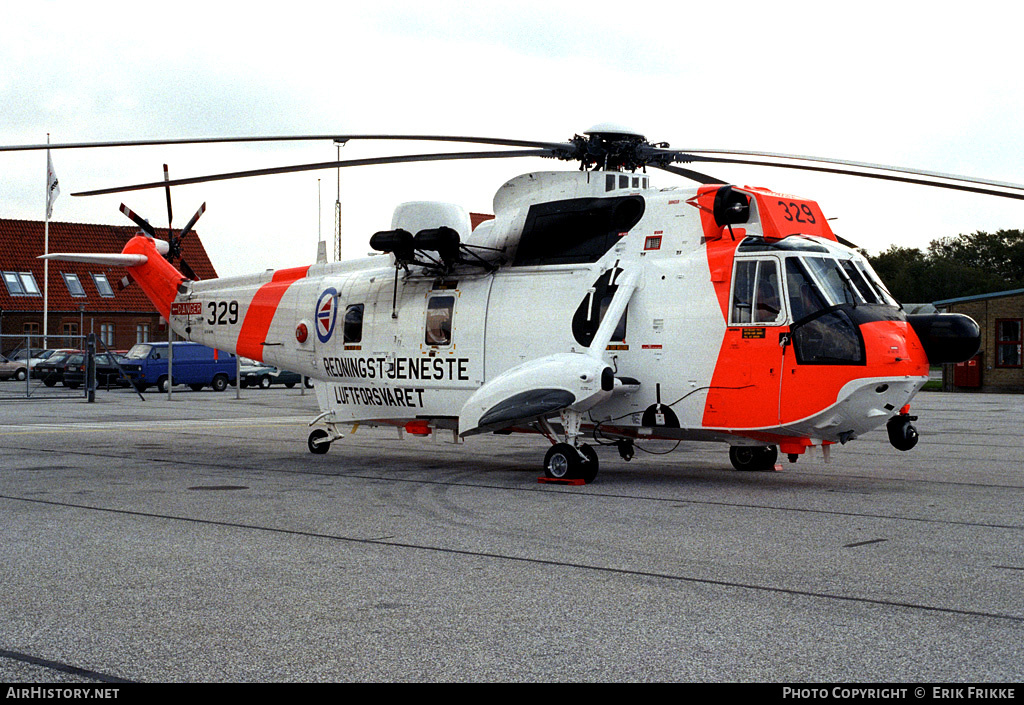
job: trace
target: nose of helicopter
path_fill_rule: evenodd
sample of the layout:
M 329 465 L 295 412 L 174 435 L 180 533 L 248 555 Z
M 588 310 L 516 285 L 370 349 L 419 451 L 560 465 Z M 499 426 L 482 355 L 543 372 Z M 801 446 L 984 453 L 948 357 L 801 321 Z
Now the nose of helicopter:
M 906 318 L 916 333 L 927 355 L 929 364 L 952 363 L 966 361 L 979 350 L 981 337 L 980 327 L 973 319 L 963 314 L 942 313 L 940 314 L 909 314 Z

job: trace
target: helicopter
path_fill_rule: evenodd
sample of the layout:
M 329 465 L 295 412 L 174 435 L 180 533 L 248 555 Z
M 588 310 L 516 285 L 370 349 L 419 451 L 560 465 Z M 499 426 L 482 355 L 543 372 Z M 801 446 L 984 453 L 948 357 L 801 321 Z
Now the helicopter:
M 731 464 L 738 470 L 773 470 L 781 453 L 792 463 L 816 446 L 828 461 L 833 445 L 843 445 L 884 425 L 893 448 L 910 451 L 920 439 L 909 404 L 927 381 L 930 365 L 968 360 L 981 345 L 978 323 L 963 314 L 910 314 L 896 301 L 860 251 L 834 233 L 816 201 L 763 188 L 731 184 L 678 164 L 717 163 L 764 165 L 908 182 L 1024 200 L 1024 186 L 875 164 L 764 152 L 674 149 L 619 126 L 604 124 L 562 142 L 428 135 L 330 135 L 254 138 L 216 138 L 30 146 L 23 149 L 299 139 L 441 141 L 496 145 L 513 149 L 391 156 L 290 166 L 175 179 L 74 193 L 84 196 L 165 187 L 170 221 L 170 186 L 318 169 L 423 161 L 540 157 L 576 162 L 578 170 L 525 172 L 501 185 L 493 199 L 493 217 L 472 228 L 468 213 L 458 204 L 422 201 L 399 204 L 389 227 L 370 236 L 371 256 L 233 277 L 195 281 L 172 263 L 203 209 L 169 241 L 156 239 L 148 223 L 122 204 L 122 211 L 147 231 L 132 238 L 120 254 L 56 253 L 47 257 L 125 267 L 180 337 L 303 374 L 313 380 L 321 413 L 309 422 L 308 451 L 320 455 L 360 425 L 394 426 L 411 435 L 449 434 L 456 444 L 477 434 L 533 433 L 549 442 L 541 468 L 548 481 L 594 482 L 600 465 L 596 448 L 611 446 L 627 461 L 649 441 L 707 441 L 728 445 Z M 696 186 L 651 187 L 647 169 L 659 169 L 695 182 Z

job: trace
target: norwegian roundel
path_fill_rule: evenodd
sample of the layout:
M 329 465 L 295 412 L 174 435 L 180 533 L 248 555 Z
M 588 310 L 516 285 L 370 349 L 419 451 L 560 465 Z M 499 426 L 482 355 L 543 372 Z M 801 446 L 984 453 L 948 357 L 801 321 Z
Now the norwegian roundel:
M 322 343 L 326 343 L 330 338 L 333 332 L 337 317 L 337 291 L 333 288 L 327 288 L 320 296 L 317 302 L 315 312 L 315 327 L 318 339 Z

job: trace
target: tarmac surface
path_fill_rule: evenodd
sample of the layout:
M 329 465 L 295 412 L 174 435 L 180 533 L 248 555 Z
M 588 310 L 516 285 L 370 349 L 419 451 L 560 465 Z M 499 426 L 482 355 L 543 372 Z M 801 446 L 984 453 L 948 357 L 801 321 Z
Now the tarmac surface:
M 890 447 L 883 429 L 834 450 L 829 464 L 817 453 L 769 474 L 732 471 L 725 446 L 684 443 L 672 454 L 640 453 L 628 464 L 611 448 L 599 448 L 602 470 L 595 484 L 578 487 L 537 483 L 546 442 L 540 437 L 481 436 L 457 445 L 363 427 L 317 457 L 306 450 L 307 423 L 318 413 L 314 394 L 293 389 L 189 392 L 182 387 L 172 398 L 150 392 L 144 401 L 126 390 L 99 392 L 95 404 L 76 397 L 2 401 L 0 412 L 0 682 L 98 683 L 111 682 L 592 681 L 1014 683 L 1024 676 L 1024 395 L 924 393 L 913 404 L 922 441 L 905 454 Z

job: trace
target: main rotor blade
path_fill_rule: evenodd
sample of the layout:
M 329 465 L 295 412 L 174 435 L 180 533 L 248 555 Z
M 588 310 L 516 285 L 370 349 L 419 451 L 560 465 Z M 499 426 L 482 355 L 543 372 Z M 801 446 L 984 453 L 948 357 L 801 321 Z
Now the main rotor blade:
M 954 184 L 920 178 L 914 178 L 892 174 L 879 174 L 856 170 L 798 164 L 789 164 L 749 159 L 699 156 L 694 154 L 681 155 L 680 161 L 725 163 L 793 169 L 852 176 L 919 185 L 975 193 L 1019 200 L 1024 200 L 1024 193 L 1014 193 L 976 186 L 966 185 L 971 183 L 984 184 L 998 184 L 1003 188 L 1010 188 L 1024 190 L 1024 185 L 1006 184 L 960 176 L 945 175 L 940 178 L 962 180 L 965 184 Z M 907 170 L 911 173 L 921 173 L 912 171 Z
M 831 158 L 758 151 L 744 150 L 709 149 L 687 149 L 679 150 L 671 149 L 662 151 L 681 153 L 688 155 L 697 154 L 719 154 L 740 157 L 763 157 L 801 161 L 805 161 L 884 171 L 936 178 L 961 181 L 1005 188 L 1024 189 L 1024 185 L 939 172 L 888 165 Z M 767 165 L 786 168 L 788 165 L 772 162 Z
M 435 161 L 483 159 L 520 157 L 552 157 L 551 150 L 544 149 L 483 152 L 466 152 L 407 155 L 336 161 L 233 172 L 195 177 L 109 188 L 73 193 L 72 196 L 86 196 L 101 195 L 169 186 L 192 184 L 257 176 L 300 172 L 345 167 Z
M 686 178 L 702 184 L 726 184 L 724 180 L 691 170 L 674 166 L 662 164 L 652 164 L 651 166 Z
M 567 143 L 546 142 L 527 140 L 464 136 L 424 135 L 336 135 L 325 134 L 317 135 L 242 136 L 138 140 L 17 145 L 0 146 L 0 151 L 24 151 L 50 149 L 66 149 L 200 144 L 312 141 L 322 141 L 347 142 L 351 140 L 433 141 L 499 145 L 500 146 L 545 148 L 550 149 L 565 148 Z

